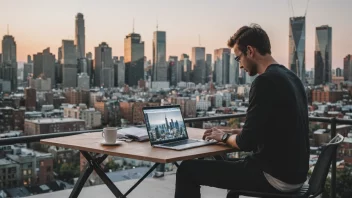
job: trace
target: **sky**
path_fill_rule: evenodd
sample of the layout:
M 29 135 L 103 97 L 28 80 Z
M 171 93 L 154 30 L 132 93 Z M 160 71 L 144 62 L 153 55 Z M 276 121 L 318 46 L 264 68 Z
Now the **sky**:
M 75 27 L 75 17 L 78 12 L 84 13 L 86 33 L 86 52 L 94 52 L 94 48 L 104 41 L 112 48 L 113 56 L 123 56 L 124 50 L 124 37 L 132 31 L 133 18 L 135 18 L 135 32 L 140 33 L 145 44 L 145 54 L 148 59 L 152 59 L 152 41 L 157 21 L 159 25 L 159 30 L 166 31 L 167 41 L 167 57 L 171 55 L 179 56 L 183 53 L 191 54 L 191 48 L 199 45 L 199 34 L 200 36 L 200 45 L 206 48 L 206 53 L 214 54 L 214 49 L 226 47 L 227 40 L 240 26 L 257 23 L 268 33 L 272 46 L 272 54 L 277 61 L 287 66 L 288 62 L 288 51 L 289 17 L 305 15 L 307 0 L 177 0 L 64 0 L 57 1 L 48 0 L 0 0 L 0 35 L 7 35 L 7 23 L 9 27 L 9 33 L 14 36 L 17 44 L 17 61 L 26 61 L 28 54 L 32 55 L 50 47 L 52 53 L 56 55 L 62 39 L 74 39 Z M 348 54 L 352 54 L 352 36 L 351 16 L 352 0 L 310 0 L 306 17 L 306 66 L 311 69 L 314 65 L 315 27 L 323 25 L 328 25 L 332 27 L 332 68 L 343 67 L 343 58 Z M 288 5 L 292 1 L 293 11 Z

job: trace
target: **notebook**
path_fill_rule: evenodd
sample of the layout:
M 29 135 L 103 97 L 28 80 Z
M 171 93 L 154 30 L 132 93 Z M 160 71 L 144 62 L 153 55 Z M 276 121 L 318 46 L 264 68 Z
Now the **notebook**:
M 146 128 L 131 127 L 127 127 L 127 128 L 118 129 L 117 133 L 117 137 L 119 138 L 123 138 L 125 137 L 138 141 L 145 141 L 149 139 L 149 137 Z

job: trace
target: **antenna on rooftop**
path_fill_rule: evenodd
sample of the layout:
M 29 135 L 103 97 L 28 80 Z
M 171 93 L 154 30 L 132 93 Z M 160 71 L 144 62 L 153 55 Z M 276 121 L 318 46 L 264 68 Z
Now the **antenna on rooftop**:
M 156 31 L 158 31 L 158 19 L 157 17 L 156 24 Z
M 293 7 L 292 0 L 288 0 L 288 3 L 291 8 L 292 13 L 292 17 L 294 17 L 294 11 Z
M 135 25 L 135 18 L 133 18 L 133 29 L 132 33 L 134 33 Z
M 307 0 L 307 3 L 305 12 L 304 16 L 305 18 L 307 13 L 309 2 L 311 0 Z
M 198 36 L 199 44 L 199 46 L 201 46 L 200 33 Z

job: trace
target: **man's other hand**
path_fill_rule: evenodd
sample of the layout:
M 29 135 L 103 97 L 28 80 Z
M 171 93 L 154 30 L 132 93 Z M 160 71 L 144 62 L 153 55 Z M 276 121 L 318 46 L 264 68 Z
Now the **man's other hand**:
M 203 138 L 205 140 L 215 140 L 219 142 L 221 142 L 222 137 L 225 133 L 225 132 L 221 130 L 216 128 L 215 126 L 214 128 L 206 130 L 204 133 Z

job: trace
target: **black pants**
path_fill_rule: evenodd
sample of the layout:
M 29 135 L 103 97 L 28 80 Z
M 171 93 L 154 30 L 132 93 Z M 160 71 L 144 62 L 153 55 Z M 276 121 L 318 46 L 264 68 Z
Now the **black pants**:
M 202 160 L 195 160 L 183 161 L 177 171 L 176 178 L 176 187 L 175 198 L 200 198 L 200 186 L 202 185 L 225 189 L 242 190 L 277 193 L 279 192 L 269 184 L 263 174 L 263 172 L 255 163 L 250 160 L 244 159 L 233 161 Z

